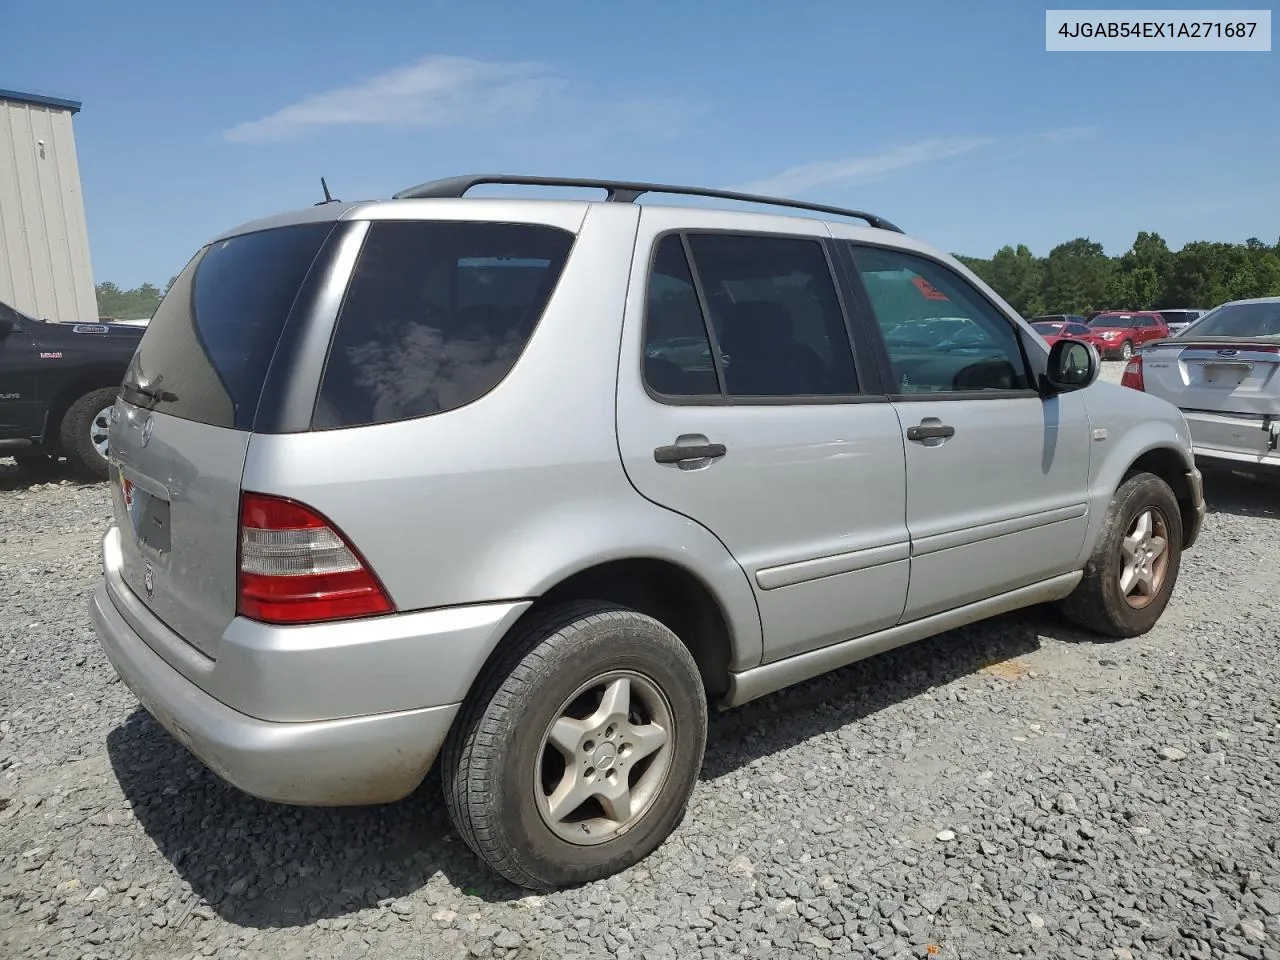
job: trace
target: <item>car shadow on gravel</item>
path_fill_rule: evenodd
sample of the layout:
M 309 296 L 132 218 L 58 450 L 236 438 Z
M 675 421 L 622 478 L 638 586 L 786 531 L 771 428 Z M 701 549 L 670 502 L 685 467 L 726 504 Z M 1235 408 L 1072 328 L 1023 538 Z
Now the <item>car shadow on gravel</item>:
M 1208 512 L 1226 514 L 1243 517 L 1274 519 L 1280 515 L 1280 478 L 1265 475 L 1255 476 L 1234 473 L 1218 469 L 1204 470 L 1204 492 Z
M 220 781 L 140 708 L 107 736 L 107 750 L 116 776 L 135 818 L 168 862 L 221 917 L 240 926 L 259 928 L 290 927 L 349 915 L 417 892 L 438 873 L 457 889 L 490 902 L 510 901 L 528 894 L 494 875 L 473 855 L 450 826 L 440 800 L 440 782 L 435 771 L 413 795 L 398 803 L 376 807 L 330 808 L 287 807 L 255 799 Z M 913 644 L 712 717 L 702 779 L 714 779 L 745 764 L 860 719 L 927 690 L 1039 649 L 1038 620 L 1022 614 L 1002 617 Z
M 1040 636 L 1046 633 L 1056 637 L 1067 632 L 1049 611 L 1035 608 L 997 617 L 901 647 L 832 672 L 712 717 L 701 779 L 714 780 L 762 758 L 859 721 L 882 710 L 988 668 L 999 669 L 1020 656 L 1031 654 L 1040 648 Z
M 449 825 L 440 798 L 441 785 L 434 771 L 413 795 L 395 804 L 366 807 L 328 808 L 283 806 L 253 798 L 221 781 L 182 747 L 141 707 L 107 736 L 107 751 L 116 776 L 134 816 L 161 853 L 197 896 L 227 921 L 250 928 L 286 928 L 349 915 L 416 893 L 438 873 L 462 892 L 492 902 L 510 901 L 529 893 L 503 881 L 481 864 Z
M 58 461 L 36 470 L 19 467 L 11 460 L 0 459 L 0 492 L 16 492 L 47 484 L 59 484 L 64 483 L 75 486 L 94 486 L 98 481 L 85 482 L 75 477 L 66 461 Z

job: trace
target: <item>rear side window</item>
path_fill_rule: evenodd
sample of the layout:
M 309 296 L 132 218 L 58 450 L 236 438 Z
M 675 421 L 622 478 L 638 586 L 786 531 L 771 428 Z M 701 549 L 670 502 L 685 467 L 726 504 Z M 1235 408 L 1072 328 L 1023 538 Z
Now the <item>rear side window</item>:
M 715 396 L 721 381 L 729 398 L 796 398 L 856 395 L 859 387 L 842 307 L 822 244 L 810 238 L 691 233 L 686 238 L 693 262 L 690 266 L 680 235 L 667 235 L 658 244 L 651 273 L 646 320 L 644 375 L 651 390 L 669 396 Z M 719 354 L 713 358 L 707 327 L 709 319 Z
M 376 221 L 371 225 L 337 321 L 313 419 L 315 430 L 392 422 L 453 410 L 484 396 L 507 375 L 529 341 L 567 261 L 575 235 L 545 225 L 430 221 Z
M 670 234 L 660 241 L 655 252 L 650 278 L 646 310 L 646 335 L 644 353 L 644 378 L 652 390 L 668 396 L 720 396 L 720 388 L 704 318 L 680 235 Z
M 275 228 L 218 241 L 202 249 L 176 278 L 146 330 L 123 381 L 125 398 L 178 417 L 215 426 L 251 430 L 270 364 L 295 299 L 333 224 L 327 222 Z M 138 394 L 138 386 L 162 392 L 162 400 Z

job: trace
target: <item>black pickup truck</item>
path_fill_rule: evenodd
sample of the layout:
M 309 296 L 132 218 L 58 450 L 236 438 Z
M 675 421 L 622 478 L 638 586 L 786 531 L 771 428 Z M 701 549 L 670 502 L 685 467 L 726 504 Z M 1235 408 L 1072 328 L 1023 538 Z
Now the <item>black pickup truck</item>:
M 21 466 L 38 470 L 60 456 L 66 457 L 75 473 L 87 481 L 107 479 L 107 444 L 110 415 L 118 387 L 146 327 L 112 323 L 56 323 L 37 320 L 0 301 L 0 456 L 13 456 Z

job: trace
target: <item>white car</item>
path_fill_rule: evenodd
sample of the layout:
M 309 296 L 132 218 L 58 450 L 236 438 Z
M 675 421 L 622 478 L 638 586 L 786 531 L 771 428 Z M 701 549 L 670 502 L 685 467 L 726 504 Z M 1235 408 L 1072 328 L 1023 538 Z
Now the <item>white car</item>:
M 1205 315 L 1208 311 L 1201 309 L 1159 309 L 1155 311 L 1160 313 L 1172 333 L 1176 335 Z

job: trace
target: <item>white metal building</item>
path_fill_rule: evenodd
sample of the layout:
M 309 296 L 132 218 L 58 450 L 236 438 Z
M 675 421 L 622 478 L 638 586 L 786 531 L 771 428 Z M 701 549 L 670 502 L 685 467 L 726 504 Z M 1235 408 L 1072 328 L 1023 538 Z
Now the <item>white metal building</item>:
M 0 300 L 34 317 L 63 322 L 93 322 L 98 316 L 87 229 L 72 120 L 81 107 L 81 102 L 0 89 Z

